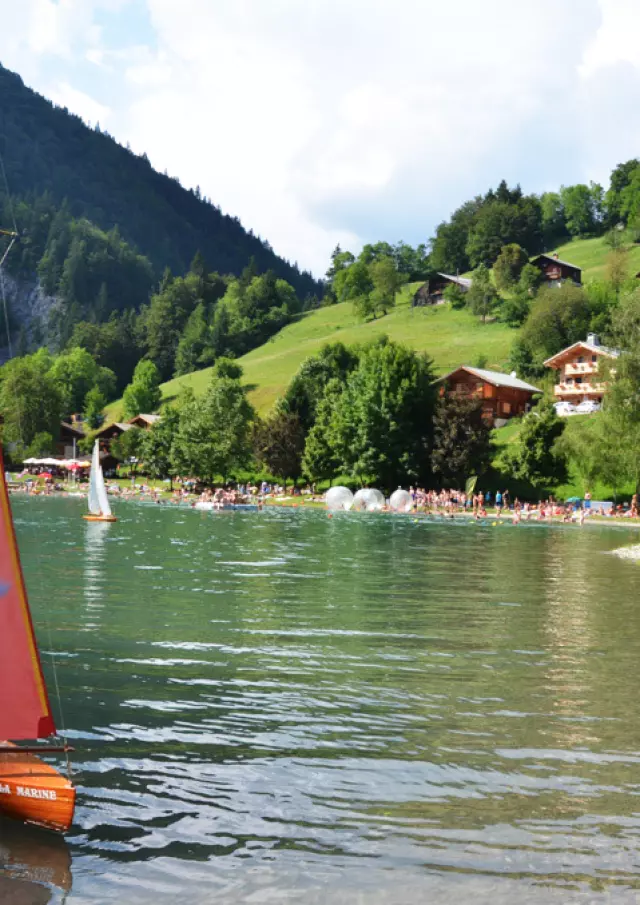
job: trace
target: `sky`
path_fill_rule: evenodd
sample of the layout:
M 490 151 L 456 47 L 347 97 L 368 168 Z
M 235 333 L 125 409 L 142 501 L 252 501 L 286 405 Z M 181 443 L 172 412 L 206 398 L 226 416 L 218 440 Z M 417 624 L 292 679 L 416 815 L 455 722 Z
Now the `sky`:
M 427 243 L 437 225 L 462 202 L 505 179 L 532 193 L 593 179 L 606 185 L 613 166 L 640 153 L 640 1 L 630 0 L 403 0 L 0 0 L 0 63 L 20 74 L 27 85 L 148 156 L 153 165 L 201 192 L 268 241 L 278 253 L 321 277 L 336 243 L 355 252 L 368 241 Z

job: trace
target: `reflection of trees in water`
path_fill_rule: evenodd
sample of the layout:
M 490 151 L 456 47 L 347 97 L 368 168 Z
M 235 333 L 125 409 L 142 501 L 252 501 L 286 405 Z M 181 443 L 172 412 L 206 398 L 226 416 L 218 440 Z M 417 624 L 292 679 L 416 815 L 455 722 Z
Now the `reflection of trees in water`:
M 546 690 L 550 692 L 552 713 L 566 719 L 552 721 L 553 732 L 562 748 L 570 748 L 599 742 L 593 725 L 581 720 L 592 706 L 594 689 L 590 662 L 596 635 L 594 628 L 598 601 L 592 594 L 592 584 L 589 579 L 593 549 L 589 543 L 575 531 L 566 532 L 550 531 L 545 549 L 544 580 L 542 586 L 545 608 L 545 635 L 548 663 L 545 670 Z
M 10 905 L 44 905 L 51 900 L 57 890 L 65 895 L 71 890 L 72 882 L 70 849 L 64 838 L 37 829 L 24 826 L 16 822 L 0 819 L 0 902 Z

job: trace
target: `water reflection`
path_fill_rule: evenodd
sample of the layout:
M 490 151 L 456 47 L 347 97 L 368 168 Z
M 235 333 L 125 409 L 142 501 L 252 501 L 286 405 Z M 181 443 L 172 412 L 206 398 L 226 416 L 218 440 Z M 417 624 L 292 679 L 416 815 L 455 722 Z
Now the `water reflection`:
M 43 905 L 54 901 L 63 903 L 72 886 L 70 847 L 63 838 L 34 828 L 25 827 L 18 823 L 0 818 L 0 902 L 4 905 Z
M 107 522 L 95 522 L 85 521 L 84 526 L 85 541 L 84 548 L 84 593 L 87 606 L 87 614 L 93 620 L 98 620 L 99 612 L 104 605 L 106 574 L 106 551 L 105 546 L 112 524 Z M 85 627 L 93 628 L 93 621 Z

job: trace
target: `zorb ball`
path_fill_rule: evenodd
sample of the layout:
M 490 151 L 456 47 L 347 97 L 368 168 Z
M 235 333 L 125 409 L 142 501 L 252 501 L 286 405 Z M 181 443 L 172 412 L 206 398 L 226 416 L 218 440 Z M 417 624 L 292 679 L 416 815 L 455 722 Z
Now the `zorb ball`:
M 399 488 L 391 495 L 390 502 L 390 506 L 393 511 L 403 513 L 411 512 L 413 508 L 413 501 L 409 492 L 403 489 Z
M 352 493 L 348 488 L 341 486 L 336 486 L 329 489 L 325 496 L 325 501 L 327 508 L 331 511 L 341 511 L 350 509 L 354 498 Z
M 354 498 L 352 508 L 358 511 L 379 511 L 383 509 L 385 504 L 385 499 L 383 494 L 376 489 L 370 488 L 364 488 L 357 491 Z

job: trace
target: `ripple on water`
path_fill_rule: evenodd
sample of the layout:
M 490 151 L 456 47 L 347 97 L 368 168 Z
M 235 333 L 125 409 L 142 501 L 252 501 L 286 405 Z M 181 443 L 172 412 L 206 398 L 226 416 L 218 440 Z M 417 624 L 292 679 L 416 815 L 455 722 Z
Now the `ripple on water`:
M 67 903 L 188 901 L 421 902 L 575 902 L 635 901 L 640 885 L 640 816 L 637 808 L 640 706 L 629 688 L 640 654 L 640 627 L 636 615 L 640 573 L 603 554 L 620 546 L 620 530 L 554 531 L 431 524 L 410 519 L 339 517 L 300 512 L 231 513 L 220 519 L 182 510 L 121 504 L 122 520 L 99 534 L 87 533 L 77 500 L 16 500 L 17 522 L 36 623 L 56 651 L 66 725 L 77 749 L 78 819 L 70 840 L 74 877 Z

